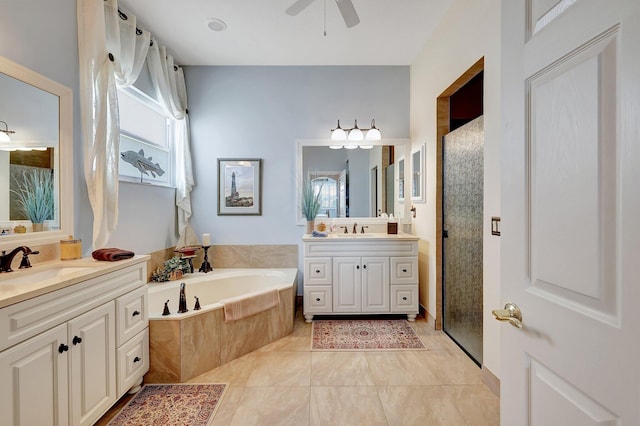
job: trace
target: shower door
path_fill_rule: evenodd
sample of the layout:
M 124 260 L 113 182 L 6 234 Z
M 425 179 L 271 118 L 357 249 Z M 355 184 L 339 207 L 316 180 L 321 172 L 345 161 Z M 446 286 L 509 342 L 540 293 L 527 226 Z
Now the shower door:
M 479 364 L 482 364 L 483 254 L 483 148 L 484 141 L 483 118 L 482 116 L 444 136 L 443 153 L 443 330 Z

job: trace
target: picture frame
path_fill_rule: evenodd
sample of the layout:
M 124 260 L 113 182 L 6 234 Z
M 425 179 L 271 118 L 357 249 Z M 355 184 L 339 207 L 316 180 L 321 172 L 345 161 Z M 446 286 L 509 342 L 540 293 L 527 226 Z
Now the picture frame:
M 425 144 L 421 144 L 416 148 L 411 151 L 411 200 L 415 202 L 424 202 L 426 198 L 425 195 L 425 188 L 426 184 L 425 179 L 426 174 L 425 165 Z
M 218 165 L 218 215 L 261 215 L 262 187 L 262 159 L 219 158 L 217 161 Z
M 397 183 L 397 198 L 399 203 L 404 203 L 405 195 L 405 166 L 406 162 L 404 157 L 402 157 L 398 160 L 397 175 L 396 181 Z
M 172 186 L 173 182 L 170 176 L 173 176 L 172 163 L 172 159 L 169 150 L 161 146 L 145 142 L 127 134 L 121 133 L 120 138 L 118 168 L 119 180 L 135 183 L 162 186 Z

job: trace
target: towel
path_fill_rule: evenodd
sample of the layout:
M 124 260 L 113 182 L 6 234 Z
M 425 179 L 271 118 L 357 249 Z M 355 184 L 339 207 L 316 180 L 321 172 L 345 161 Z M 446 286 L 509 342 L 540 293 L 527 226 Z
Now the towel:
M 92 257 L 97 260 L 104 261 L 117 261 L 130 258 L 136 254 L 134 252 L 121 249 L 117 248 L 103 248 L 92 251 Z
M 311 237 L 327 237 L 328 235 L 328 233 L 326 232 L 321 232 L 314 230 L 313 230 L 311 235 L 313 236 Z
M 225 322 L 233 321 L 241 319 L 269 309 L 279 305 L 279 293 L 277 289 L 273 288 L 258 292 L 251 293 L 225 299 L 219 302 L 223 304 L 225 317 Z

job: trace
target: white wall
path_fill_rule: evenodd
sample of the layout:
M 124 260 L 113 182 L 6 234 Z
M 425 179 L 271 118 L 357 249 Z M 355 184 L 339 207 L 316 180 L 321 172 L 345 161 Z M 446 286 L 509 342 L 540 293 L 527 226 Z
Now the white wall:
M 413 229 L 419 237 L 428 241 L 430 249 L 429 258 L 428 307 L 429 312 L 435 313 L 435 272 L 436 216 L 436 98 L 473 64 L 485 56 L 484 90 L 485 143 L 484 152 L 484 295 L 484 316 L 483 363 L 496 377 L 500 375 L 499 340 L 499 323 L 491 318 L 490 310 L 500 307 L 499 238 L 490 234 L 490 216 L 500 216 L 500 25 L 500 0 L 456 0 L 411 67 L 411 138 L 414 146 L 426 142 L 427 198 L 425 203 L 416 204 L 417 214 Z M 426 289 L 421 282 L 421 292 Z
M 339 118 L 343 126 L 352 124 L 354 119 L 367 124 L 373 117 L 383 134 L 383 138 L 407 138 L 409 129 L 409 67 L 185 67 L 192 132 L 192 145 L 196 186 L 192 195 L 194 214 L 192 223 L 198 234 L 210 232 L 214 244 L 300 244 L 304 228 L 296 225 L 295 210 L 295 156 L 297 139 L 326 139 Z M 263 158 L 263 203 L 261 216 L 217 216 L 217 158 Z

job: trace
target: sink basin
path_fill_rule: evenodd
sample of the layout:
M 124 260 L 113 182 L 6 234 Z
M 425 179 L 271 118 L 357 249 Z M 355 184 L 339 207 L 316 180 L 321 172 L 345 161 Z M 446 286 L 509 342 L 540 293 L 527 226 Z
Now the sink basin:
M 0 285 L 5 284 L 9 284 L 11 285 L 38 282 L 57 278 L 61 278 L 81 272 L 86 272 L 89 267 L 77 266 L 55 265 L 41 268 L 36 267 L 29 269 L 14 269 L 12 272 L 0 274 Z

